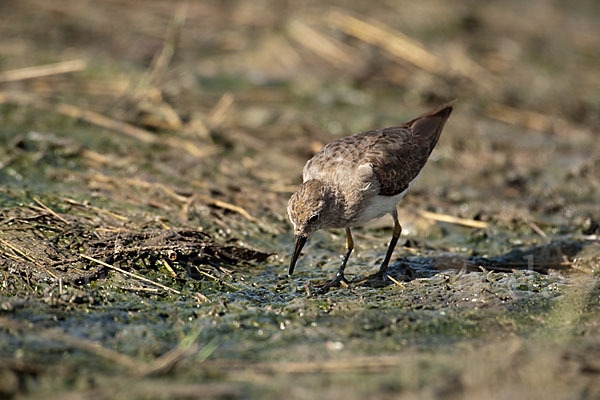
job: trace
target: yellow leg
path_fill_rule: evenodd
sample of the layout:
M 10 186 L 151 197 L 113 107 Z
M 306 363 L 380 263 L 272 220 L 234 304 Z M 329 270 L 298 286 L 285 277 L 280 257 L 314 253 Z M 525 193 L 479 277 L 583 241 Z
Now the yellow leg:
M 350 228 L 347 227 L 346 230 L 346 249 L 348 250 L 352 250 L 354 247 L 354 243 Z

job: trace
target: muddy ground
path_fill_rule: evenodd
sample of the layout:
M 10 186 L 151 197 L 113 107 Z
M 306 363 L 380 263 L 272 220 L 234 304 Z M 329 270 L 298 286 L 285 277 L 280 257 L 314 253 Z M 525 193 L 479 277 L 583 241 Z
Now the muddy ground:
M 0 398 L 431 398 L 600 398 L 600 206 L 600 24 L 600 5 L 593 1 L 390 2 L 321 2 L 237 1 L 169 2 L 26 0 L 0 3 Z M 284 210 L 306 160 L 327 142 L 344 135 L 397 124 L 453 98 L 456 107 L 425 170 L 399 209 L 403 232 L 385 286 L 354 286 L 315 296 L 309 283 L 333 276 L 343 253 L 344 232 L 320 232 L 307 246 L 292 278 L 285 273 L 294 238 Z M 381 262 L 391 233 L 391 218 L 355 230 L 356 249 L 346 269 L 352 277 L 373 272 Z

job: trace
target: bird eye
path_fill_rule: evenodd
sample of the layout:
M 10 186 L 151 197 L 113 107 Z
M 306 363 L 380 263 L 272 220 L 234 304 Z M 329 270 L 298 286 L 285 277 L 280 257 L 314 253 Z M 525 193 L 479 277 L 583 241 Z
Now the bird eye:
M 309 223 L 313 223 L 317 221 L 319 218 L 320 217 L 319 214 L 314 214 L 314 215 L 310 217 L 308 221 Z

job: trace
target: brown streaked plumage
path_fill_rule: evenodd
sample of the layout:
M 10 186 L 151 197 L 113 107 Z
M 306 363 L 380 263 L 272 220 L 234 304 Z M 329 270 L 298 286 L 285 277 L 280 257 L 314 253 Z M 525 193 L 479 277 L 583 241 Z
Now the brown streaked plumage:
M 345 257 L 334 279 L 323 287 L 325 291 L 346 281 L 344 274 L 345 265 L 353 248 L 353 243 L 350 228 L 389 213 L 395 218 L 394 233 L 384 260 L 378 272 L 370 277 L 385 278 L 386 269 L 401 231 L 397 218 L 396 204 L 405 195 L 420 173 L 439 138 L 443 127 L 452 111 L 450 104 L 445 104 L 434 110 L 398 126 L 365 132 L 335 140 L 324 147 L 306 163 L 303 172 L 303 182 L 292 196 L 288 204 L 288 214 L 293 225 L 296 239 L 289 270 L 291 276 L 301 251 L 308 237 L 317 229 L 346 228 L 347 237 Z

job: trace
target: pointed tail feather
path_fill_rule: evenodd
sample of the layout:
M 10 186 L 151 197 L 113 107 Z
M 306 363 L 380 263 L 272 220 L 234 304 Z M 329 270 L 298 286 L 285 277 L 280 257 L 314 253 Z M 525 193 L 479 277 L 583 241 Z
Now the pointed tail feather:
M 440 137 L 442 130 L 452 111 L 452 102 L 443 105 L 412 120 L 404 124 L 412 130 L 414 139 L 429 148 L 429 153 L 432 151 Z

